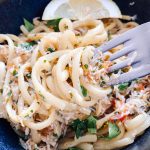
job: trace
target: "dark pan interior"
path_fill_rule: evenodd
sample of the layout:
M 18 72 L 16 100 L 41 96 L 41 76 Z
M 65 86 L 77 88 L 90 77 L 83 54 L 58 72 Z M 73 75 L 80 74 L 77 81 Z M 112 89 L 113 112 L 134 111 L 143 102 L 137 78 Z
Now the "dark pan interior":
M 31 19 L 38 16 L 41 16 L 44 9 L 49 0 L 0 0 L 0 33 L 8 33 L 19 34 L 19 26 L 23 23 L 23 19 L 21 18 L 25 18 L 29 20 L 33 20 Z M 150 20 L 150 0 L 115 0 L 119 6 L 121 10 L 124 15 L 137 15 L 137 19 L 136 21 L 141 24 Z M 1 119 L 0 122 L 0 150 L 22 150 L 21 146 L 19 144 L 18 138 L 16 134 L 13 131 L 10 126 L 5 120 Z M 150 150 L 150 127 L 144 134 L 136 139 L 134 143 L 123 149 L 124 150 Z M 133 2 L 135 2 L 136 3 L 132 6 Z

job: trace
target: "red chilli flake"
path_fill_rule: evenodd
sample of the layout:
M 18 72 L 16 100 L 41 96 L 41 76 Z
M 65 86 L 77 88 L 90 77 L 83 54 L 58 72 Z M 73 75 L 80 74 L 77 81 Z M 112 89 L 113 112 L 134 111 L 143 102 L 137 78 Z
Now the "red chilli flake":
M 117 120 L 121 120 L 119 121 L 124 122 L 127 116 L 128 115 L 117 114 L 109 119 L 112 121 Z

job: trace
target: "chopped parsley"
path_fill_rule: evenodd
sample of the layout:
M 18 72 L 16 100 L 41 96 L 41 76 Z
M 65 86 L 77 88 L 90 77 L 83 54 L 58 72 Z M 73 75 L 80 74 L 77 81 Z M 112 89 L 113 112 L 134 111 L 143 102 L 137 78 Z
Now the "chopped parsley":
M 106 84 L 106 83 L 103 79 L 100 83 L 100 87 L 104 87 Z
M 23 117 L 27 118 L 29 117 L 29 114 L 28 114 Z
M 12 95 L 12 91 L 9 91 L 7 94 L 7 96 L 11 97 Z
M 81 87 L 82 94 L 85 98 L 86 97 L 88 92 L 87 93 L 87 89 L 83 86 L 81 84 L 80 88 Z
M 98 58 L 99 63 L 100 62 L 103 62 L 102 58 Z
M 22 43 L 21 42 L 20 47 L 26 50 L 31 50 L 32 46 L 36 45 L 38 43 L 35 41 L 31 41 L 33 42 L 28 42 Z
M 89 133 L 94 134 L 97 132 L 96 125 L 97 119 L 95 117 L 91 116 L 89 118 L 88 116 L 87 123 L 87 128 Z
M 84 47 L 83 50 L 84 51 L 87 47 Z
M 92 134 L 96 134 L 97 130 L 96 127 L 96 123 L 97 121 L 95 117 L 91 116 L 90 115 L 87 119 L 83 120 L 78 119 L 74 120 L 71 124 L 71 127 L 75 132 L 76 137 L 78 138 L 82 136 L 83 136 L 84 133 L 88 132 Z
M 15 76 L 19 73 L 15 70 L 13 70 L 13 74 L 12 72 L 13 76 Z
M 0 93 L 2 94 L 3 93 L 3 89 L 0 89 Z
M 38 43 L 35 41 L 26 42 L 32 46 L 36 45 Z
M 34 29 L 34 25 L 24 18 L 23 21 L 24 19 L 24 23 L 25 27 L 29 32 L 33 30 Z
M 49 27 L 52 27 L 53 28 L 55 32 L 59 32 L 59 23 L 62 18 L 58 18 L 58 19 L 49 20 L 47 23 L 48 28 Z
M 126 90 L 128 88 L 129 84 L 130 83 L 122 83 L 124 84 L 120 84 L 118 87 L 119 90 L 122 91 Z
M 112 38 L 111 34 L 108 30 L 108 40 L 109 42 Z
M 9 84 L 13 83 L 13 80 L 11 80 L 10 79 Z
M 40 95 L 42 99 L 46 99 L 45 98 L 39 90 L 39 95 Z
M 55 52 L 54 49 L 50 48 L 48 48 L 47 51 L 49 51 L 51 53 Z
M 82 120 L 84 121 L 82 121 L 78 119 L 77 119 L 73 121 L 71 125 L 71 127 L 75 132 L 76 138 L 78 138 L 82 136 L 86 131 L 87 128 L 86 121 Z
M 84 67 L 86 69 L 88 69 L 88 64 L 85 64 Z
M 30 110 L 31 113 L 33 113 L 33 110 Z
M 108 124 L 109 130 L 109 134 L 108 139 L 112 139 L 116 137 L 120 134 L 120 130 L 118 126 L 114 123 L 109 122 Z
M 26 74 L 26 76 L 29 80 L 31 77 L 31 73 Z
M 121 132 L 119 128 L 115 123 L 109 122 L 108 123 L 108 135 L 99 137 L 100 138 L 108 140 L 110 140 L 118 136 Z
M 44 60 L 44 62 L 45 64 L 47 60 Z
M 103 77 L 103 76 L 100 77 L 101 81 L 99 83 L 100 87 L 105 87 L 106 86 L 106 82 Z

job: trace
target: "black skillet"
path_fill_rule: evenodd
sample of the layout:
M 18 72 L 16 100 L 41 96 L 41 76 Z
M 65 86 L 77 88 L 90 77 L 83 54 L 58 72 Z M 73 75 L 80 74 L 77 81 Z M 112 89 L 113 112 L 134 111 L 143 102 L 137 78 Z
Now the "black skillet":
M 27 18 L 28 20 L 32 20 L 32 18 L 39 16 L 41 16 L 43 11 L 49 0 L 0 0 L 0 33 L 8 33 L 19 34 L 19 26 L 23 23 L 23 19 L 21 18 Z M 115 0 L 119 6 L 123 14 L 128 15 L 137 15 L 137 19 L 136 21 L 141 24 L 145 22 L 150 21 L 150 0 Z M 0 122 L 0 150 L 22 150 L 22 148 L 19 143 L 18 137 L 17 136 L 13 131 L 10 126 L 5 120 L 1 119 Z M 134 143 L 125 148 L 122 149 L 125 150 L 150 150 L 150 127 L 144 134 L 136 139 Z

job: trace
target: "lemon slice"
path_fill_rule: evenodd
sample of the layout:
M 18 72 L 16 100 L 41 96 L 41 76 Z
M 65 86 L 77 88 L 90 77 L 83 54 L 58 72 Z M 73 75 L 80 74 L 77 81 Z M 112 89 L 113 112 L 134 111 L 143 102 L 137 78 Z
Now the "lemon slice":
M 68 18 L 73 20 L 80 19 L 80 20 L 83 19 L 91 17 L 95 19 L 110 18 L 121 18 L 122 16 L 120 10 L 116 4 L 116 3 L 111 0 L 53 0 L 47 5 L 44 11 L 42 19 L 45 20 L 49 20 L 59 18 Z
M 74 20 L 78 19 L 75 16 L 74 12 L 69 5 L 68 0 L 52 0 L 46 7 L 43 14 L 42 19 L 43 20 L 48 20 L 60 18 L 69 18 Z

